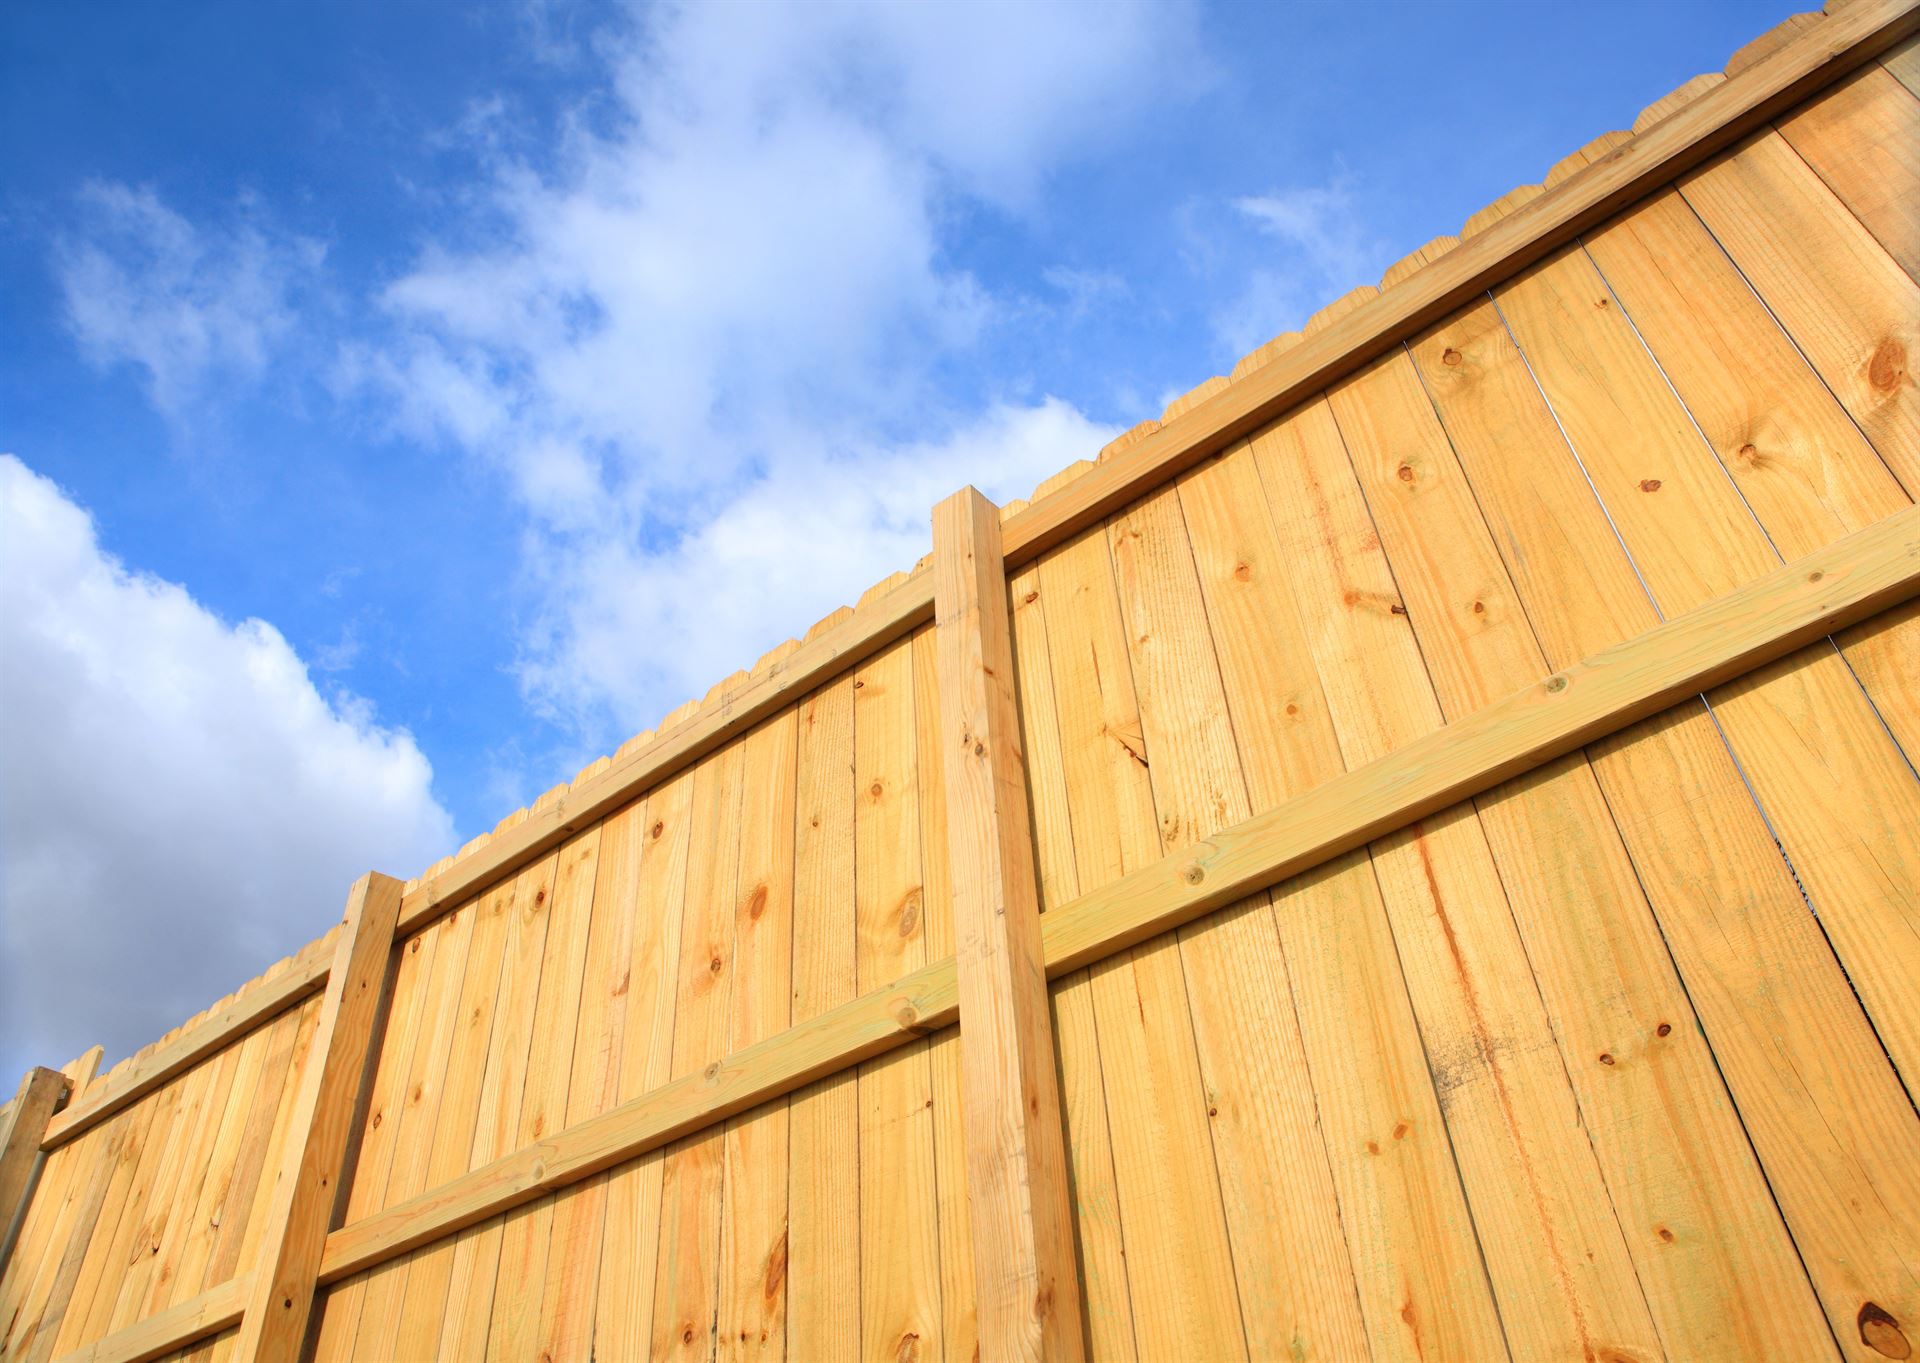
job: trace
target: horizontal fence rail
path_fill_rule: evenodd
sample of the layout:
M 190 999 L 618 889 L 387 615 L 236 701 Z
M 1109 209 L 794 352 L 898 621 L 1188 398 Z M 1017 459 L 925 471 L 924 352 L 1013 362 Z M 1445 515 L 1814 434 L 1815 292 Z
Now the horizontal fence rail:
M 1085 966 L 1322 863 L 1920 594 L 1920 508 L 1911 508 L 1690 613 L 1684 614 L 1203 842 L 1041 916 L 1048 976 Z M 951 957 L 708 1065 L 704 1070 L 329 1235 L 319 1277 L 327 1284 L 468 1227 L 958 1021 L 956 964 Z
M 1383 291 L 1362 290 L 1323 313 L 1289 349 L 1264 348 L 1235 371 L 1234 381 L 1213 380 L 1102 453 L 1101 461 L 1005 513 L 968 489 L 937 509 L 933 559 L 815 629 L 804 642 L 782 647 L 736 685 L 715 690 L 692 715 L 596 766 L 410 888 L 373 874 L 355 886 L 344 923 L 193 1024 L 95 1081 L 89 1064 L 77 1078 L 37 1071 L 0 1115 L 0 1219 L 35 1206 L 30 1188 L 61 1152 L 89 1136 L 76 1155 L 106 1148 L 109 1160 L 133 1158 L 143 1101 L 172 1102 L 193 1083 L 207 1083 L 212 1061 L 281 1018 L 289 1041 L 295 1022 L 304 1030 L 282 1107 L 265 1106 L 248 1138 L 277 1152 L 249 1166 L 260 1178 L 258 1249 L 176 1286 L 182 1295 L 204 1281 L 205 1290 L 125 1326 L 135 1313 L 117 1310 L 115 1328 L 76 1349 L 99 1325 L 66 1337 L 56 1358 L 52 1333 L 40 1336 L 21 1357 L 48 1363 L 145 1363 L 239 1327 L 237 1339 L 224 1342 L 243 1363 L 291 1363 L 312 1340 L 326 1290 L 364 1273 L 501 1216 L 586 1181 L 693 1137 L 710 1137 L 716 1150 L 754 1119 L 751 1110 L 924 1040 L 920 1054 L 953 1056 L 951 1028 L 958 1024 L 963 1039 L 943 1104 L 953 1104 L 964 1080 L 963 1126 L 944 1128 L 940 1139 L 965 1150 L 941 1173 L 968 1203 L 975 1295 L 980 1356 L 1071 1363 L 1096 1352 L 1092 1317 L 1066 1308 L 1091 1301 L 1082 1280 L 1080 1302 L 1056 1301 L 1056 1290 L 1074 1291 L 1074 1231 L 1063 1166 L 1080 1150 L 1064 1080 L 1057 1091 L 1053 1061 L 1069 1052 L 1068 1022 L 1049 1022 L 1049 1007 L 1073 989 L 1073 974 L 1215 914 L 1283 884 L 1474 798 L 1826 638 L 1920 598 L 1920 510 L 1901 492 L 1900 510 L 1855 517 L 1852 532 L 1729 591 L 1724 588 L 1760 571 L 1753 563 L 1722 579 L 1712 600 L 1704 589 L 1651 629 L 1638 622 L 1546 656 L 1560 662 L 1625 633 L 1631 636 L 1497 700 L 1491 699 L 1547 663 L 1506 668 L 1502 682 L 1445 711 L 1460 716 L 1365 761 L 1353 757 L 1249 806 L 1265 810 L 1231 823 L 1223 814 L 1197 840 L 1168 837 L 1108 873 L 1057 887 L 1036 924 L 1039 785 L 1018 790 L 1028 771 L 1015 676 L 1014 622 L 1021 588 L 1008 598 L 1008 579 L 1024 568 L 1035 578 L 1049 570 L 1043 557 L 1105 523 L 1110 532 L 1154 491 L 1203 478 L 1249 455 L 1246 440 L 1338 384 L 1372 377 L 1371 363 L 1407 365 L 1422 333 L 1538 262 L 1529 278 L 1565 262 L 1550 254 L 1570 246 L 1578 255 L 1584 235 L 1674 187 L 1689 171 L 1746 156 L 1748 140 L 1826 86 L 1842 89 L 1866 66 L 1883 83 L 1897 76 L 1920 97 L 1920 62 L 1908 40 L 1920 29 L 1920 0 L 1853 0 L 1819 16 L 1800 16 L 1744 49 L 1725 77 L 1699 78 L 1643 115 L 1634 135 L 1611 135 L 1555 168 L 1544 191 L 1518 192 L 1471 220 L 1460 241 L 1417 267 L 1395 266 Z M 562 848 L 559 864 L 587 839 L 580 836 L 686 772 L 705 780 L 705 761 L 772 718 L 791 714 L 824 686 L 911 639 L 926 673 L 938 673 L 931 707 L 907 718 L 927 727 L 909 734 L 920 780 L 944 793 L 915 792 L 929 807 L 921 837 L 938 839 L 951 863 L 937 873 L 930 862 L 912 895 L 921 895 L 898 934 L 903 940 L 935 905 L 953 934 L 879 968 L 858 966 L 862 985 L 898 976 L 882 988 L 827 990 L 813 1007 L 844 1000 L 809 1017 L 796 1001 L 743 1032 L 738 1017 L 704 1034 L 709 1041 L 731 1035 L 731 1051 L 690 1072 L 663 1066 L 598 1102 L 528 1124 L 515 1135 L 510 1112 L 492 1144 L 451 1153 L 479 1166 L 447 1179 L 463 1162 L 428 1176 L 421 1170 L 392 1206 L 350 1215 L 346 1196 L 360 1140 L 366 1137 L 377 1068 L 382 1092 L 389 1083 L 384 1036 L 402 957 L 421 946 L 420 929 L 470 905 L 476 917 L 497 892 L 512 906 L 511 874 L 536 879 L 543 858 Z M 1877 1356 L 1899 1356 L 1910 1343 L 1894 1313 L 1863 1293 L 1843 1314 L 1857 1317 L 1855 1335 Z M 1896 471 L 1920 466 L 1899 414 L 1874 435 L 1879 455 Z M 121 1239 L 130 1258 L 158 1253 L 167 1217 L 136 1228 L 130 1211 Z M 97 1211 L 111 1190 L 125 1192 L 134 1172 L 129 1166 L 119 1182 L 65 1195 Z M 72 1291 L 82 1256 L 69 1251 L 48 1275 L 57 1291 Z M 1887 390 L 1888 340 L 1862 366 L 1877 391 Z M 1881 233 L 1912 274 L 1920 249 L 1883 225 Z M 892 1064 L 927 1066 L 929 1093 L 939 1089 L 941 1070 L 908 1052 Z M 1839 533 L 1825 521 L 1818 538 L 1780 542 L 1782 556 Z M 1103 728 L 1100 744 L 1116 738 L 1145 769 L 1143 747 Z M 1036 1188 L 1005 1173 L 1013 1165 L 1041 1170 Z M 1876 125 L 1879 137 L 1899 142 L 1907 125 Z M 1430 617 L 1411 596 L 1392 612 Z M 768 1266 L 768 1301 L 788 1267 Z M 1638 484 L 1646 495 L 1660 490 L 1665 472 Z M 1515 441 L 1511 459 L 1536 457 L 1526 441 Z M 978 565 L 969 557 L 984 544 L 997 562 Z M 712 978 L 719 979 L 725 962 L 717 945 L 711 957 Z M 699 982 L 710 979 L 704 951 L 693 966 Z M 1831 1280 L 1850 1282 L 1850 1262 L 1828 1272 Z M 0 1322 L 0 1352 L 7 1352 L 12 1322 Z M 1838 642 L 1851 665 L 1857 633 Z M 1610 1048 L 1594 1062 L 1613 1070 L 1616 1055 Z M 1275 897 L 1274 912 L 1284 915 L 1298 906 Z M 1851 1336 L 1840 1341 L 1845 1357 L 1857 1357 Z M 1412 489 L 1414 470 L 1403 464 L 1399 475 Z M 1153 782 L 1163 777 L 1156 746 Z M 1405 1123 L 1380 1139 L 1400 1140 Z M 1121 550 L 1112 548 L 1116 584 Z M 1890 54 L 1905 43 L 1903 63 Z M 945 750 L 960 738 L 968 750 Z M 640 1095 L 610 1107 L 618 1095 Z
M 1477 294 L 1703 161 L 1806 96 L 1920 30 L 1917 0 L 1858 0 L 1827 18 L 1809 37 L 1788 44 L 1558 184 L 1485 231 L 1437 258 L 1295 347 L 1184 413 L 1077 480 L 1009 517 L 1002 532 L 1009 571 L 1033 559 L 1127 502 L 1246 436 L 1302 399 L 1353 372 Z M 563 842 L 568 836 L 736 737 L 785 705 L 933 619 L 932 575 L 920 572 L 687 720 L 417 887 L 404 900 L 400 929 L 407 933 Z

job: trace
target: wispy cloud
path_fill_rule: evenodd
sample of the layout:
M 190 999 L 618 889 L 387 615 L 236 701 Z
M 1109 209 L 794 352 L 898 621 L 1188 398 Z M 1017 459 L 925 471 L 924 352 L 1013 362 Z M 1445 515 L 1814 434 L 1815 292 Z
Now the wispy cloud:
M 97 181 L 86 184 L 78 196 L 79 222 L 55 244 L 55 263 L 69 329 L 89 359 L 103 368 L 125 363 L 142 370 L 151 400 L 160 411 L 176 418 L 215 378 L 257 378 L 296 322 L 302 297 L 318 277 L 327 249 L 319 240 L 272 231 L 257 205 L 243 200 L 226 226 L 195 225 L 165 204 L 152 188 Z
M 625 43 L 603 44 L 618 117 L 578 121 L 556 157 L 539 163 L 494 155 L 488 212 L 501 229 L 479 248 L 431 241 L 381 298 L 389 334 L 342 348 L 340 390 L 384 396 L 403 432 L 452 444 L 502 473 L 528 520 L 520 575 L 530 597 L 518 668 L 529 698 L 576 731 L 613 736 L 639 726 L 919 553 L 928 501 L 971 478 L 1012 494 L 1098 445 L 1105 428 L 1061 402 L 1023 397 L 1031 377 L 995 370 L 990 339 L 1014 306 L 949 259 L 956 209 L 1018 216 L 1062 157 L 1099 145 L 1142 108 L 1140 94 L 1174 55 L 1194 51 L 1193 13 L 1177 3 L 900 5 L 867 0 L 758 5 L 748 26 L 719 6 L 650 9 Z M 1081 307 L 1124 286 L 1092 271 L 1051 280 Z
M 1283 332 L 1298 329 L 1315 310 L 1357 286 L 1376 281 L 1390 259 L 1390 250 L 1366 222 L 1355 177 L 1342 170 L 1323 183 L 1293 186 L 1231 200 L 1229 219 L 1207 218 L 1212 248 L 1244 272 L 1236 286 L 1223 292 L 1224 300 L 1214 313 L 1214 329 L 1226 353 L 1237 357 Z M 1235 240 L 1251 234 L 1252 242 Z

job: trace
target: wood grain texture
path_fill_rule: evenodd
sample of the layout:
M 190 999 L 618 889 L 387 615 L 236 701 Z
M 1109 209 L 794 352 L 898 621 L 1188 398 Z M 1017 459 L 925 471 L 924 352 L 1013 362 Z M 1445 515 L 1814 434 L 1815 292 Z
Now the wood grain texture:
M 737 743 L 704 760 L 693 772 L 690 836 L 693 853 L 688 859 L 672 1049 L 672 1073 L 679 1078 L 693 1073 L 727 1053 L 735 960 L 734 893 L 739 844 L 744 751 Z M 664 1161 L 651 1348 L 653 1359 L 704 1359 L 714 1354 L 718 1303 L 718 1277 L 725 1194 L 722 1131 L 709 1127 L 670 1146 Z
M 1213 835 L 1195 848 L 1149 861 L 1041 916 L 1050 979 L 1109 957 L 1458 802 L 1858 620 L 1920 595 L 1920 510 L 1910 509 L 1571 667 L 1313 788 L 1304 795 Z M 426 1243 L 955 1022 L 958 1009 L 952 962 L 938 961 L 554 1137 L 331 1234 L 320 1274 L 327 1283 Z
M 407 1086 L 419 1029 L 438 962 L 438 948 L 442 935 L 431 926 L 396 944 L 396 961 L 391 999 L 350 1182 L 343 1221 L 352 1221 L 378 1209 L 388 1189 L 407 1102 Z M 356 1279 L 322 1295 L 314 1352 L 316 1363 L 335 1363 L 351 1354 L 363 1312 L 367 1279 Z
M 474 854 L 429 877 L 407 896 L 400 927 L 408 932 L 602 818 L 640 794 L 716 751 L 772 714 L 798 700 L 817 685 L 932 620 L 932 581 L 923 573 L 904 582 L 799 647 L 790 656 L 706 702 L 688 719 L 666 727 L 651 741 L 618 757 L 604 770 L 568 790 L 546 808 L 492 838 Z
M 744 781 L 732 897 L 734 987 L 730 999 L 726 1048 L 730 1052 L 780 1033 L 791 1024 L 793 1003 L 793 887 L 797 711 L 790 708 L 771 718 L 741 741 Z M 721 1142 L 726 1205 L 720 1245 L 717 1340 L 720 1359 L 780 1361 L 787 1355 L 789 1113 L 787 1102 L 778 1101 L 728 1121 Z
M 320 1257 L 341 1193 L 339 1181 L 357 1107 L 368 1076 L 369 1057 L 387 990 L 387 978 L 402 887 L 398 880 L 370 872 L 351 889 L 316 1027 L 314 1048 L 302 1077 L 290 1127 L 295 1135 L 282 1150 L 277 1186 L 264 1229 L 264 1255 L 253 1270 L 235 1353 L 250 1363 L 295 1363 L 305 1343 Z
M 1883 65 L 1869 64 L 1776 122 L 1780 134 L 1911 278 L 1920 278 L 1920 207 L 1915 191 L 1920 182 L 1920 101 Z
M 57 1363 L 149 1363 L 209 1335 L 228 1329 L 241 1319 L 250 1282 L 245 1278 L 227 1281 L 195 1297 L 60 1357 Z
M 243 1033 L 320 992 L 325 986 L 335 946 L 330 933 L 302 950 L 284 972 L 264 978 L 159 1048 L 115 1067 L 80 1100 L 55 1116 L 43 1139 L 43 1148 L 50 1150 L 155 1091 L 225 1047 Z
M 605 824 L 593 827 L 563 846 L 558 860 L 537 987 L 537 999 L 514 1148 L 522 1147 L 568 1124 L 575 1036 L 581 1013 L 588 944 L 598 882 L 597 868 Z M 484 1311 L 472 1305 L 468 1311 L 489 1317 L 485 1348 L 490 1356 L 505 1358 L 537 1356 L 547 1278 L 552 1259 L 555 1200 L 548 1197 L 508 1217 L 503 1228 L 497 1277 Z
M 57 1107 L 66 1102 L 73 1085 L 57 1070 L 38 1066 L 24 1075 L 12 1101 L 0 1113 L 0 1237 L 23 1210 L 23 1203 L 34 1180 L 46 1128 Z M 0 1260 L 0 1271 L 6 1267 Z
M 1374 1357 L 1420 1356 L 1497 1359 L 1507 1352 L 1418 1028 L 1393 933 L 1370 856 L 1356 851 L 1276 891 L 1273 912 L 1289 970 L 1362 1317 Z M 1323 683 L 1288 583 L 1300 556 L 1283 548 L 1252 447 L 1242 446 L 1185 476 L 1177 485 L 1242 774 L 1253 810 L 1272 809 L 1340 773 L 1344 766 L 1325 689 L 1341 683 L 1336 676 Z
M 944 1356 L 931 1069 L 926 1044 L 915 1042 L 861 1068 L 858 1082 L 860 1179 L 861 1357 L 934 1360 Z M 854 680 L 856 963 L 859 984 L 870 990 L 926 969 L 924 897 L 918 806 L 919 785 L 912 647 L 905 640 L 857 669 Z M 946 963 L 948 988 L 952 988 L 951 962 Z
M 1238 1358 L 1247 1351 L 1227 1229 L 1179 943 L 1169 933 L 1115 954 L 1090 957 L 1089 992 L 1110 1144 L 1117 1219 L 1124 1234 L 1126 1284 L 1131 1306 L 1129 1334 L 1140 1359 Z M 1079 894 L 1110 887 L 1153 862 L 1160 849 L 1145 741 L 1127 652 L 1119 596 L 1104 527 L 1053 550 L 1037 563 L 1039 602 L 1046 602 L 1049 654 L 1068 826 L 1048 825 L 1058 859 L 1070 857 Z M 1042 917 L 1042 937 L 1069 905 L 1054 903 Z M 1114 1336 L 1120 1323 L 1108 1321 L 1104 1335 Z
M 1133 1318 L 1091 973 L 1084 969 L 1068 974 L 1053 987 L 1054 1021 L 1070 1170 L 1086 1342 L 1091 1358 L 1129 1363 L 1136 1359 Z M 1022 738 L 1034 831 L 1037 880 L 1042 913 L 1073 899 L 1079 887 L 1063 753 L 1062 722 L 1057 710 L 1046 611 L 1037 565 L 1030 565 L 1009 582 Z
M 1879 1229 L 1888 1196 L 1899 1206 L 1906 1177 L 1891 1171 L 1914 1120 L 1860 1010 L 1705 705 L 1677 708 L 1588 749 L 1592 762 L 1705 1034 L 1816 1288 L 1831 1302 L 1852 1298 L 1844 1313 L 1828 1310 L 1837 1335 L 1859 1304 L 1850 1287 L 1859 1268 L 1884 1283 L 1888 1258 L 1862 1244 L 1898 1246 Z M 1518 351 L 1489 302 L 1417 341 L 1412 351 L 1550 662 L 1636 632 L 1658 618 L 1573 459 L 1544 457 L 1562 438 Z M 1504 454 L 1516 440 L 1543 455 L 1521 470 Z M 1827 1104 L 1838 1099 L 1859 1115 L 1837 1129 Z M 1787 430 L 1784 419 L 1767 418 L 1769 430 Z M 1662 1223 L 1679 1240 L 1684 1226 Z
M 1586 760 L 1574 756 L 1501 787 L 1476 802 L 1576 1095 L 1641 1288 L 1665 1347 L 1677 1358 L 1816 1357 L 1830 1342 L 1706 1044 L 1599 783 Z M 1455 714 L 1474 708 L 1546 665 L 1522 604 L 1410 359 L 1400 355 L 1353 382 L 1350 404 L 1334 393 L 1335 410 L 1398 574 L 1443 707 Z
M 616 1105 L 630 1021 L 627 998 L 633 989 L 634 884 L 646 838 L 648 802 L 642 798 L 609 818 L 600 827 L 593 906 L 573 1040 L 564 1120 L 548 1130 L 567 1129 Z M 609 1177 L 602 1175 L 562 1192 L 554 1202 L 548 1263 L 537 1323 L 536 1354 L 558 1363 L 585 1363 L 592 1355 L 604 1238 Z
M 1469 803 L 1445 811 L 1374 844 L 1374 858 L 1444 1122 L 1455 1153 L 1508 1340 L 1516 1358 L 1575 1358 L 1589 1352 L 1657 1348 L 1624 1239 L 1609 1208 L 1605 1183 L 1496 859 L 1497 834 Z M 1388 555 L 1399 527 L 1376 521 L 1330 405 L 1308 408 L 1255 442 L 1254 449 L 1276 522 L 1285 527 L 1294 595 L 1314 637 L 1320 682 L 1351 770 L 1443 731 L 1444 712 L 1409 617 L 1423 604 L 1400 584 Z
M 1019 725 L 1006 581 L 997 507 L 969 487 L 935 506 L 933 524 L 940 713 L 939 758 L 945 769 L 946 825 L 961 1023 L 961 1078 L 974 1270 L 982 1352 L 1010 1360 L 1084 1360 L 1064 1139 Z
M 1859 0 L 1732 79 L 1725 81 L 1456 249 L 1446 252 L 1320 332 L 1169 422 L 1090 474 L 1011 518 L 1004 527 L 1009 561 L 1015 567 L 1186 468 L 1241 439 L 1481 292 L 1725 147 L 1748 131 L 1903 40 L 1920 24 L 1920 13 L 1909 0 Z
M 1861 3 L 1798 20 L 1589 148 L 1359 291 L 997 517 L 1011 595 L 1001 696 L 1019 762 L 1037 943 L 1027 977 L 1058 1102 L 1060 1217 L 1089 1358 L 1387 1357 L 1883 1358 L 1916 1340 L 1920 1126 L 1906 1088 L 1907 824 L 1920 817 L 1908 756 L 1920 749 L 1920 427 L 1905 362 L 1920 311 L 1910 260 L 1912 67 L 1912 6 Z M 984 1357 L 975 1233 L 988 1201 L 968 1195 L 957 907 L 972 883 L 946 832 L 968 807 L 941 712 L 937 572 L 927 559 L 536 803 L 400 898 L 409 915 L 341 1227 L 324 1240 L 318 1363 L 427 1357 Z M 78 1095 L 107 1105 L 51 1153 L 21 1232 L 32 1265 L 0 1270 L 0 1359 L 93 1348 L 269 1261 L 282 1155 L 301 1143 L 300 1095 L 325 1062 L 321 988 L 271 999 L 310 958 L 278 967 Z M 1574 228 L 1567 199 L 1691 124 L 1707 139 Z M 157 1356 L 225 1363 L 241 1340 L 231 1324 Z M 1836 75 L 1810 102 L 1743 103 L 1757 85 Z
M 971 1359 L 980 1351 L 976 1305 L 972 1219 L 967 1180 L 961 1072 L 961 1036 L 958 1028 L 949 1028 L 928 1037 L 928 1060 L 933 1093 L 934 1145 L 942 1310 L 942 1350 L 948 1358 Z M 913 635 L 916 751 L 926 755 L 919 791 L 925 946 L 929 961 L 953 957 L 957 949 L 946 829 L 948 818 L 947 781 L 939 759 L 942 728 L 937 638 L 934 629 L 925 629 Z
M 1510 214 L 1462 248 L 1445 251 L 1343 317 L 1137 441 L 1130 451 L 1007 519 L 1005 534 L 1010 568 L 1017 568 L 1182 470 L 1235 442 L 1482 291 L 1901 42 L 1920 28 L 1916 0 L 1859 0 Z M 427 876 L 406 897 L 400 928 L 407 933 L 726 743 L 832 677 L 932 620 L 932 580 L 921 572 L 810 637 L 794 653 L 629 751 L 537 813 Z
M 796 746 L 793 1016 L 802 1025 L 853 1001 L 857 993 L 854 864 L 853 678 L 847 675 L 808 698 L 800 707 Z M 857 1357 L 860 1337 L 860 1276 L 857 1076 L 843 1073 L 795 1092 L 789 1114 L 789 1211 L 788 1320 L 791 1339 L 810 1342 L 824 1357 Z
M 632 874 L 631 911 L 633 919 L 625 1028 L 629 1039 L 623 1050 L 617 1095 L 628 1102 L 667 1083 L 672 1073 L 675 1010 L 678 1002 L 688 858 L 691 854 L 692 775 L 685 772 L 649 795 Z M 594 1316 L 594 1351 L 612 1357 L 642 1357 L 650 1346 L 656 1290 L 664 1149 L 626 1163 L 609 1176 L 599 1285 Z
M 1759 669 L 1709 697 L 1730 746 L 1896 1064 L 1909 1072 L 1920 1063 L 1920 1009 L 1903 983 L 1920 973 L 1920 867 L 1904 854 L 1920 821 L 1920 783 L 1841 657 L 1825 644 Z M 1777 567 L 1779 550 L 1735 488 L 1585 255 L 1564 256 L 1498 292 L 1503 312 L 1649 596 L 1666 613 L 1684 610 Z
M 1761 133 L 1742 144 L 1730 155 L 1716 158 L 1678 181 L 1683 196 L 1858 425 L 1911 497 L 1920 491 L 1920 388 L 1913 379 L 1911 356 L 1920 352 L 1920 289 L 1778 133 Z
M 1299 1005 L 1267 895 L 1262 892 L 1178 933 L 1200 1070 L 1237 1281 L 1245 1286 L 1240 1313 L 1251 1358 L 1282 1357 L 1295 1341 L 1312 1355 L 1360 1356 L 1367 1346 L 1312 1078 L 1299 1029 Z M 1108 535 L 1140 713 L 1162 851 L 1178 853 L 1251 813 L 1175 488 L 1167 488 L 1110 521 Z M 1277 1224 L 1290 1227 L 1284 1245 L 1264 1229 Z

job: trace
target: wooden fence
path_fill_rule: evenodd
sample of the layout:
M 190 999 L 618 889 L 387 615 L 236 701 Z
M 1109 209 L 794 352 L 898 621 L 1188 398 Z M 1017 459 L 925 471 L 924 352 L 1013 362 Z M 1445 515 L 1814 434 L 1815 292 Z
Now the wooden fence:
M 934 552 L 411 883 L 367 876 L 328 936 L 109 1073 L 34 1071 L 0 1117 L 0 1216 L 20 1207 L 0 1276 L 0 1359 L 847 1360 L 1874 1360 L 1912 1356 L 1920 1324 L 1920 720 L 1920 392 L 1909 369 L 1920 320 L 1920 0 L 1859 0 L 1791 22 L 1408 259 L 1013 507 L 965 491 L 934 509 Z

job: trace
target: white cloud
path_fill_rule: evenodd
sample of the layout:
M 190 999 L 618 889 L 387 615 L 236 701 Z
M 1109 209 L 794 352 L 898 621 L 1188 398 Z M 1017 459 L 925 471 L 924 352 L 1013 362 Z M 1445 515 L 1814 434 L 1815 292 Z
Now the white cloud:
M 224 229 L 195 226 L 163 203 L 151 188 L 91 181 L 80 191 L 81 227 L 56 245 L 55 266 L 64 298 L 67 324 L 89 360 L 104 369 L 124 362 L 143 370 L 152 402 L 162 412 L 175 417 L 214 377 L 257 377 L 295 321 L 299 296 L 316 277 L 326 250 L 317 240 L 274 234 L 261 226 L 251 204 L 242 202 L 238 222 Z
M 1315 310 L 1359 285 L 1376 283 L 1388 261 L 1387 248 L 1365 221 L 1352 177 L 1341 171 L 1324 184 L 1297 186 L 1233 200 L 1230 208 L 1257 233 L 1258 249 L 1236 258 L 1261 260 L 1214 318 L 1215 330 L 1227 352 L 1237 357 L 1284 331 L 1297 330 Z
M 968 482 L 1000 500 L 1027 495 L 1037 481 L 1106 443 L 1117 431 L 1093 423 L 1067 404 L 1051 399 L 1034 406 L 995 406 L 970 425 L 940 440 L 785 462 L 669 547 L 649 550 L 617 534 L 555 544 L 529 562 L 534 572 L 556 564 L 548 610 L 532 638 L 520 671 L 530 697 L 563 715 L 583 701 L 605 704 L 623 732 L 650 726 L 671 703 L 703 695 L 709 686 L 805 628 L 892 570 L 906 570 L 929 549 L 931 504 Z
M 99 1040 L 115 1056 L 145 1043 L 330 925 L 353 878 L 370 867 L 410 875 L 450 848 L 452 822 L 430 792 L 431 769 L 408 733 L 378 727 L 364 701 L 323 698 L 287 641 L 264 620 L 224 623 L 177 585 L 131 571 L 101 549 L 89 514 L 11 455 L 0 455 L 0 1039 L 0 1064 L 59 1063 Z
M 578 117 L 551 165 L 505 160 L 492 138 L 474 144 L 496 169 L 486 205 L 499 230 L 480 248 L 431 242 L 381 299 L 392 333 L 343 350 L 335 391 L 385 394 L 404 433 L 450 441 L 502 472 L 528 517 L 521 571 L 529 596 L 520 672 L 533 700 L 600 740 L 641 725 L 917 554 L 930 501 L 968 479 L 990 484 L 1004 468 L 1008 494 L 1097 447 L 1102 429 L 1060 402 L 1017 401 L 1030 376 L 995 372 L 992 330 L 1011 308 L 949 259 L 949 239 L 970 213 L 1022 214 L 1063 158 L 1097 153 L 1128 121 L 1204 79 L 1188 5 L 1141 2 L 897 4 L 881 0 L 796 0 L 755 5 L 750 23 L 728 6 L 668 5 L 645 10 L 624 42 L 604 36 L 615 114 Z

